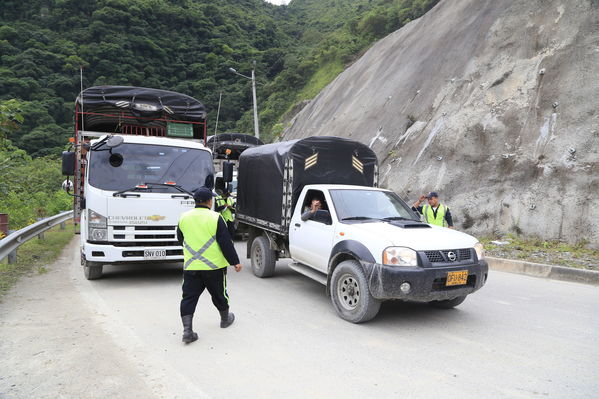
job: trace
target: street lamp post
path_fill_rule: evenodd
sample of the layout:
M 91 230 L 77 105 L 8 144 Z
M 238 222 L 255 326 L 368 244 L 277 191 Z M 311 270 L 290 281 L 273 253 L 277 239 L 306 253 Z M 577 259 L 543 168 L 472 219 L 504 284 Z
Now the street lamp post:
M 254 67 L 251 72 L 251 77 L 242 74 L 237 72 L 234 68 L 229 68 L 229 71 L 245 78 L 251 80 L 252 84 L 253 106 L 254 120 L 254 127 L 255 137 L 259 139 L 259 128 L 257 108 L 256 90 L 255 77 L 255 67 L 256 61 L 253 62 Z

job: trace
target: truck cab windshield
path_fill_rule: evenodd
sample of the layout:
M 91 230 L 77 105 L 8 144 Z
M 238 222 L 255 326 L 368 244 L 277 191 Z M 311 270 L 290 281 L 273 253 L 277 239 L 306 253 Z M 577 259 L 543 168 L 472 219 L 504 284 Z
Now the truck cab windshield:
M 419 221 L 409 207 L 395 193 L 375 190 L 332 190 L 330 191 L 337 214 L 340 220 L 370 220 L 374 221 L 383 220 L 408 220 Z
M 190 192 L 205 184 L 206 177 L 213 173 L 212 159 L 209 151 L 179 147 L 130 143 L 125 143 L 115 148 L 112 152 L 122 155 L 122 163 L 116 166 L 110 162 L 110 151 L 94 151 L 90 153 L 89 170 L 89 185 L 104 190 L 116 191 L 127 190 L 140 184 L 148 182 L 161 183 L 173 183 Z M 158 185 L 151 185 L 144 191 L 161 192 L 176 192 L 177 190 L 173 187 Z

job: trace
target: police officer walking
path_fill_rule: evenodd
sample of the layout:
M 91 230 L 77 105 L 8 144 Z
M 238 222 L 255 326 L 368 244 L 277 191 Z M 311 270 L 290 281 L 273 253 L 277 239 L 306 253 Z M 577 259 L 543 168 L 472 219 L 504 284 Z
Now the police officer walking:
M 227 266 L 233 265 L 238 273 L 242 268 L 226 225 L 220 214 L 211 210 L 214 195 L 212 191 L 204 186 L 194 191 L 195 208 L 182 214 L 180 218 L 177 230 L 177 239 L 182 244 L 184 253 L 183 292 L 180 308 L 180 312 L 184 329 L 182 341 L 187 344 L 198 340 L 198 335 L 192 330 L 192 321 L 196 306 L 200 296 L 206 288 L 211 295 L 213 304 L 219 310 L 221 318 L 220 327 L 225 328 L 231 325 L 235 319 L 234 314 L 229 312 L 229 298 L 227 292 Z
M 451 213 L 449 207 L 439 202 L 437 192 L 430 192 L 429 194 L 420 196 L 418 200 L 412 205 L 412 210 L 416 211 L 423 215 L 426 223 L 439 226 L 446 227 L 453 229 L 453 222 Z M 420 205 L 425 199 L 428 200 L 428 205 L 420 206 Z

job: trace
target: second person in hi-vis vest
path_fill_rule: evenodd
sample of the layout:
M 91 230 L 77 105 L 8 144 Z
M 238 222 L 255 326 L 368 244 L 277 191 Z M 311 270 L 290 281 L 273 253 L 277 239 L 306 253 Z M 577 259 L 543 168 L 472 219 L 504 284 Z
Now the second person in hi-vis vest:
M 420 196 L 420 197 L 413 205 L 412 209 L 417 212 L 423 215 L 425 223 L 454 229 L 453 225 L 452 216 L 449 207 L 439 202 L 437 192 L 430 192 L 429 194 Z M 423 206 L 419 206 L 425 199 L 428 200 L 428 204 Z
M 192 328 L 192 321 L 196 306 L 200 296 L 206 288 L 211 295 L 213 304 L 219 310 L 221 318 L 220 327 L 225 328 L 232 324 L 235 318 L 233 313 L 229 313 L 229 297 L 227 291 L 227 267 L 232 264 L 238 273 L 242 268 L 226 224 L 220 214 L 211 210 L 214 193 L 204 186 L 194 191 L 195 208 L 186 212 L 181 215 L 177 229 L 177 239 L 183 247 L 184 256 L 182 296 L 180 311 L 184 330 L 182 339 L 183 343 L 191 343 L 199 338 Z

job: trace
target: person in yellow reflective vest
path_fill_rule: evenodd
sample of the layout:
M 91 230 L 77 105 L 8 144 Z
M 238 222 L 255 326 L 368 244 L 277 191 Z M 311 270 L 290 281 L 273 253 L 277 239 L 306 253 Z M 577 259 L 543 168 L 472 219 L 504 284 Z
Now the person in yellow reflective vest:
M 439 202 L 437 192 L 430 192 L 429 194 L 420 196 L 420 198 L 412 205 L 412 210 L 418 212 L 424 216 L 424 221 L 429 224 L 445 227 L 452 229 L 454 228 L 451 213 L 449 207 Z M 425 199 L 428 200 L 428 204 L 423 206 L 419 206 Z
M 196 306 L 200 296 L 206 288 L 211 295 L 213 304 L 219 310 L 221 318 L 220 327 L 225 328 L 231 325 L 235 319 L 234 313 L 229 312 L 229 297 L 227 291 L 227 267 L 232 264 L 238 273 L 242 268 L 226 225 L 220 214 L 211 210 L 212 204 L 213 192 L 204 186 L 194 191 L 195 208 L 182 214 L 177 227 L 177 239 L 182 246 L 184 255 L 182 296 L 180 311 L 184 330 L 182 340 L 185 344 L 197 341 L 198 335 L 193 331 L 192 322 Z
M 226 224 L 230 234 L 233 239 L 235 235 L 234 218 L 233 211 L 234 213 L 234 199 L 230 195 L 228 189 L 225 189 L 222 195 L 216 197 L 215 210 L 220 213 L 224 220 Z

